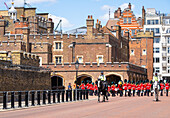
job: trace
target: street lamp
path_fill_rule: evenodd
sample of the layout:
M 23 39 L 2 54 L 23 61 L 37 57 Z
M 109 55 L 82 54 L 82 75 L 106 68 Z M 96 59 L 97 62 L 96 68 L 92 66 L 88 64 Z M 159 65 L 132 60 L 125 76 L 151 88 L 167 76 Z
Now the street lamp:
M 78 59 L 75 63 L 76 73 L 76 90 L 77 88 L 77 78 L 79 66 L 79 62 Z

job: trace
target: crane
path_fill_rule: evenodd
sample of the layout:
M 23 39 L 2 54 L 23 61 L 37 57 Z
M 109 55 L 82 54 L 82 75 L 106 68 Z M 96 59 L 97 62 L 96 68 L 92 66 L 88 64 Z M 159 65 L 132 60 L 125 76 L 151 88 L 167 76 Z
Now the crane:
M 31 5 L 26 2 L 26 0 L 24 0 L 24 9 L 26 4 L 29 8 L 31 8 Z
M 5 2 L 4 3 L 6 7 L 8 11 L 9 9 L 9 8 Z
M 56 27 L 54 31 L 58 33 L 61 33 L 62 35 L 62 23 L 61 25 L 62 21 L 60 18 L 60 20 Z M 60 30 L 61 31 L 57 30 L 59 26 L 60 24 Z

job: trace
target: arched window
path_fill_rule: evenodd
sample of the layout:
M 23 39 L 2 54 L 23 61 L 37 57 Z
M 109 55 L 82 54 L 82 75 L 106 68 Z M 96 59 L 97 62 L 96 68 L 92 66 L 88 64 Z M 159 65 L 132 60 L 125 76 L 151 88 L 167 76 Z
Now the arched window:
M 166 33 L 170 33 L 170 28 L 168 29 L 167 29 Z

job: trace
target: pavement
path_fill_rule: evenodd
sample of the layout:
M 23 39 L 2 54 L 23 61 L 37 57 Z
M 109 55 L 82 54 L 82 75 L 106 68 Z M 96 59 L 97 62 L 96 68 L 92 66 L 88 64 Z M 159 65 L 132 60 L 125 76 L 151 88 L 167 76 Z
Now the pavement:
M 160 100 L 158 102 L 154 101 L 153 102 L 154 96 L 146 97 L 148 96 L 138 97 L 110 97 L 108 101 L 106 102 L 102 102 L 98 103 L 96 98 L 98 97 L 94 96 L 89 98 L 91 99 L 89 100 L 81 101 L 64 103 L 58 104 L 54 104 L 49 106 L 45 106 L 33 107 L 26 109 L 21 109 L 10 111 L 6 111 L 0 112 L 0 118 L 166 118 L 170 117 L 170 111 L 169 113 L 170 105 L 170 95 L 169 97 L 163 96 L 159 97 Z

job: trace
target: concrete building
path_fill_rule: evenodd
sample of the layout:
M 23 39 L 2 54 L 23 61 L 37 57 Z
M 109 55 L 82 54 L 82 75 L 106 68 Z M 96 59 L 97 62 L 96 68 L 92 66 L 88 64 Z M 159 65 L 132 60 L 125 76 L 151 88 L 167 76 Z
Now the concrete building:
M 170 76 L 168 72 L 169 68 L 170 68 L 168 64 L 169 61 L 168 60 L 170 55 L 168 55 L 170 52 L 168 51 L 170 48 L 168 44 L 169 38 L 169 16 L 167 16 L 164 14 L 160 14 L 160 12 L 158 12 L 153 8 L 148 8 L 146 11 L 145 16 L 145 20 L 144 31 L 152 31 L 154 32 L 153 51 L 153 59 L 154 73 L 158 73 L 158 76 L 160 80 L 164 79 L 168 79 Z

